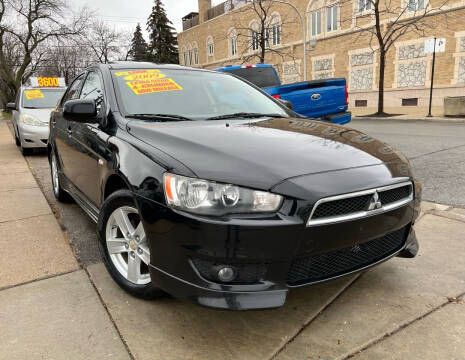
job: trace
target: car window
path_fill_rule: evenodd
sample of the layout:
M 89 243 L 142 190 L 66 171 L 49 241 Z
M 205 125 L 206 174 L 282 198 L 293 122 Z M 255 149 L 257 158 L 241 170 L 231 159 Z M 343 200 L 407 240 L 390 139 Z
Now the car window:
M 73 82 L 69 87 L 67 92 L 63 98 L 61 104 L 63 105 L 66 101 L 76 99 L 78 99 L 80 86 L 84 77 L 83 75 L 79 75 Z
M 243 78 L 249 81 L 257 86 L 262 88 L 280 86 L 279 79 L 274 69 L 270 67 L 254 67 L 250 68 L 243 68 L 232 70 L 227 70 L 227 72 L 234 74 Z
M 97 110 L 100 110 L 103 97 L 103 86 L 100 78 L 98 74 L 94 71 L 90 71 L 86 78 L 80 94 L 80 99 L 87 99 L 96 100 Z
M 261 91 L 251 86 L 237 77 L 222 73 L 175 69 L 139 69 L 135 70 L 114 70 L 113 75 L 117 89 L 119 103 L 127 114 L 172 114 L 184 116 L 197 120 L 201 120 L 206 118 L 242 112 L 255 113 L 278 114 L 282 116 L 288 116 L 285 110 Z

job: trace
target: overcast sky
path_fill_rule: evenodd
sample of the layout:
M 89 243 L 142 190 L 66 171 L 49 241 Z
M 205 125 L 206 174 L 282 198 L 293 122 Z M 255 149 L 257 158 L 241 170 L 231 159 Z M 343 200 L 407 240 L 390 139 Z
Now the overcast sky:
M 79 7 L 86 6 L 90 9 L 97 11 L 98 16 L 114 27 L 126 30 L 133 32 L 138 22 L 140 22 L 143 29 L 145 30 L 147 18 L 154 3 L 154 0 L 67 0 L 74 7 Z M 178 32 L 182 31 L 182 17 L 193 11 L 198 11 L 198 0 L 162 0 L 166 11 L 169 18 Z M 213 0 L 212 2 L 214 5 L 222 2 L 222 0 Z

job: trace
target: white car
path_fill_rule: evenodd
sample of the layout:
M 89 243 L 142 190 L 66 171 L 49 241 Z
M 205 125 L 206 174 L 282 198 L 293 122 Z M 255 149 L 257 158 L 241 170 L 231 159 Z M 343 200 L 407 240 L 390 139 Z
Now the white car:
M 31 78 L 31 86 L 21 86 L 16 97 L 15 103 L 8 103 L 7 107 L 12 110 L 12 120 L 16 143 L 21 149 L 23 155 L 27 155 L 31 153 L 34 148 L 46 148 L 49 135 L 49 124 L 51 111 L 55 108 L 57 103 L 61 98 L 66 89 L 66 86 L 50 86 L 54 84 L 59 85 L 64 84 L 64 81 L 52 81 L 45 83 L 49 86 L 44 87 L 38 86 L 39 82 L 41 85 L 45 82 L 37 81 L 43 78 Z M 58 78 L 48 78 L 52 80 Z

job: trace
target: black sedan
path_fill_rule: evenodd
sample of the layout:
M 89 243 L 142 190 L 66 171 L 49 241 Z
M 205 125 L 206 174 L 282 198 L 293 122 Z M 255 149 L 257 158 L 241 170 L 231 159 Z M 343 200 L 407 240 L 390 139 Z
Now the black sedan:
M 123 62 L 92 67 L 75 79 L 52 114 L 48 149 L 54 193 L 58 200 L 74 199 L 97 224 L 102 258 L 113 279 L 126 291 L 141 298 L 155 298 L 167 293 L 208 307 L 234 309 L 256 309 L 282 306 L 290 289 L 329 280 L 366 269 L 395 256 L 414 257 L 419 249 L 413 226 L 419 212 L 421 187 L 413 178 L 408 162 L 397 150 L 371 137 L 352 129 L 303 118 L 246 81 L 232 75 L 171 65 Z

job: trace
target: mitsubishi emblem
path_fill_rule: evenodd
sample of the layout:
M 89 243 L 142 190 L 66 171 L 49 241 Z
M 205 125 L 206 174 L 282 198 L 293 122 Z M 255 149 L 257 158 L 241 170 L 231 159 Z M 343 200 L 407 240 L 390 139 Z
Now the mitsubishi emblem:
M 378 192 L 375 192 L 372 197 L 369 204 L 368 209 L 368 211 L 371 211 L 376 210 L 382 208 L 382 204 L 379 198 L 379 196 Z

